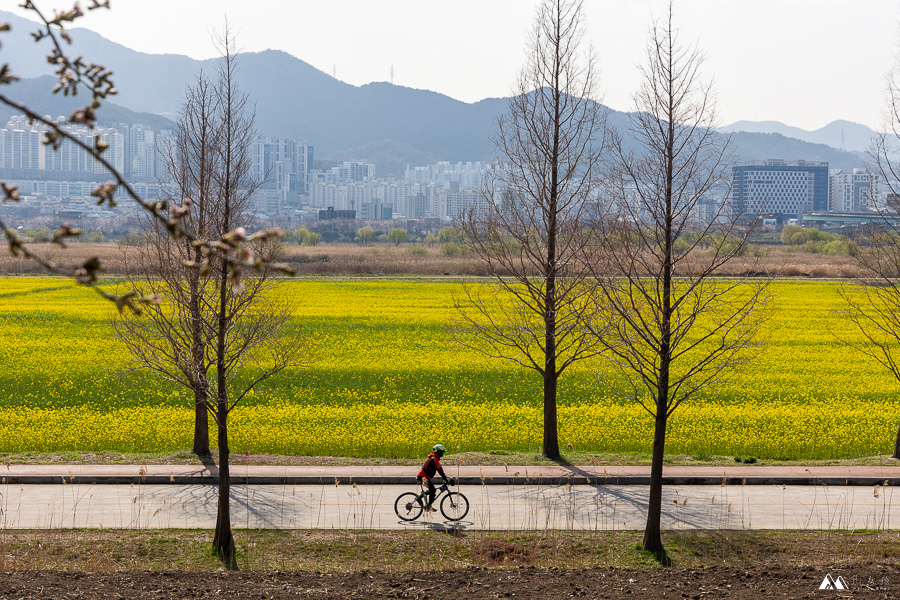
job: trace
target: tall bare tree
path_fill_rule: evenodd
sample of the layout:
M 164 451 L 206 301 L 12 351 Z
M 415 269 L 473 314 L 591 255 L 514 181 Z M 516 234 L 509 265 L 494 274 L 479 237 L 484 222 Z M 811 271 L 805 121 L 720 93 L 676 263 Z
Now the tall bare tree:
M 863 337 L 862 341 L 843 340 L 857 351 L 877 361 L 900 381 L 900 220 L 900 121 L 900 62 L 887 77 L 887 105 L 883 132 L 874 136 L 869 147 L 869 164 L 877 178 L 870 178 L 869 199 L 872 208 L 878 208 L 880 217 L 860 229 L 854 236 L 854 257 L 867 276 L 838 291 L 845 301 L 843 316 L 856 326 Z M 900 424 L 898 424 L 892 457 L 900 460 Z M 884 186 L 885 195 L 881 196 L 879 186 Z
M 299 334 L 283 335 L 284 327 L 292 312 L 291 308 L 270 299 L 265 303 L 255 302 L 274 280 L 264 277 L 271 268 L 264 257 L 258 258 L 246 244 L 247 238 L 240 224 L 241 210 L 249 203 L 254 187 L 251 177 L 250 145 L 255 133 L 249 97 L 240 91 L 236 83 L 237 65 L 232 35 L 227 26 L 220 42 L 222 56 L 216 92 L 221 102 L 219 128 L 222 138 L 218 146 L 218 168 L 214 174 L 215 187 L 222 203 L 221 221 L 222 231 L 231 231 L 222 237 L 222 254 L 211 259 L 212 275 L 216 281 L 218 300 L 212 307 L 210 331 L 215 341 L 215 383 L 213 387 L 215 402 L 211 407 L 218 433 L 219 493 L 216 525 L 213 546 L 228 568 L 237 568 L 230 516 L 230 483 L 228 431 L 228 418 L 231 412 L 257 384 L 288 368 L 307 364 L 309 360 L 307 339 Z M 238 385 L 238 375 L 247 363 L 254 363 L 258 369 L 249 379 Z M 256 280 L 245 281 L 242 270 L 251 267 L 262 273 Z
M 608 329 L 598 336 L 619 376 L 611 378 L 622 394 L 641 404 L 653 418 L 654 428 L 649 505 L 643 548 L 661 552 L 660 524 L 666 428 L 669 417 L 684 402 L 716 384 L 749 357 L 766 298 L 766 282 L 753 283 L 741 278 L 725 280 L 711 276 L 746 246 L 748 230 L 740 227 L 741 216 L 725 201 L 711 214 L 701 214 L 728 176 L 728 142 L 715 132 L 715 108 L 711 89 L 699 79 L 703 57 L 697 49 L 680 45 L 673 25 L 671 4 L 667 16 L 652 27 L 642 85 L 635 97 L 635 111 L 630 114 L 629 132 L 637 147 L 629 152 L 617 134 L 608 197 L 614 209 L 604 228 L 606 246 L 602 260 L 593 262 Z
M 121 318 L 114 322 L 119 338 L 127 345 L 136 367 L 152 369 L 166 379 L 187 387 L 193 394 L 195 411 L 193 452 L 202 457 L 210 456 L 208 415 L 209 386 L 207 374 L 209 367 L 205 359 L 205 333 L 203 329 L 203 309 L 213 291 L 209 279 L 201 276 L 198 266 L 203 261 L 202 248 L 187 238 L 173 238 L 153 219 L 145 218 L 141 224 L 148 242 L 142 246 L 124 248 L 129 293 L 150 294 L 164 301 L 160 305 L 147 307 L 143 319 Z M 167 176 L 164 187 L 167 202 L 192 207 L 182 220 L 182 225 L 201 240 L 217 239 L 228 232 L 222 229 L 220 198 L 214 188 L 214 176 L 217 166 L 220 131 L 217 125 L 220 103 L 213 84 L 202 72 L 193 86 L 187 89 L 173 140 L 162 150 Z
M 188 92 L 173 145 L 166 158 L 174 183 L 170 192 L 192 206 L 186 222 L 197 240 L 212 240 L 219 253 L 211 256 L 200 243 L 169 239 L 156 228 L 150 229 L 149 243 L 139 254 L 140 277 L 131 276 L 130 291 L 151 291 L 162 299 L 161 305 L 148 307 L 145 319 L 123 314 L 115 326 L 136 364 L 193 390 L 197 412 L 195 430 L 206 426 L 198 410 L 212 414 L 218 430 L 219 492 L 214 548 L 228 568 L 237 568 L 234 541 L 231 531 L 228 417 L 237 404 L 258 384 L 286 368 L 304 364 L 308 357 L 306 338 L 297 333 L 289 335 L 283 330 L 292 313 L 292 305 L 273 299 L 274 272 L 245 244 L 251 197 L 258 184 L 250 179 L 250 145 L 255 133 L 250 98 L 235 85 L 236 57 L 230 32 L 227 28 L 221 41 L 222 55 L 215 84 L 201 76 Z M 241 276 L 239 267 L 253 268 L 252 275 Z
M 584 324 L 593 309 L 588 286 L 584 285 L 589 272 L 582 259 L 589 245 L 588 223 L 605 140 L 605 112 L 596 101 L 597 75 L 594 54 L 584 43 L 583 0 L 545 0 L 540 6 L 527 48 L 528 60 L 519 77 L 506 114 L 499 119 L 494 140 L 499 162 L 483 189 L 483 205 L 470 208 L 457 220 L 464 239 L 490 271 L 494 283 L 469 285 L 457 304 L 462 321 L 475 336 L 474 348 L 538 372 L 543 382 L 543 455 L 558 459 L 557 396 L 559 376 L 575 361 L 594 356 L 600 347 L 596 339 L 588 334 Z

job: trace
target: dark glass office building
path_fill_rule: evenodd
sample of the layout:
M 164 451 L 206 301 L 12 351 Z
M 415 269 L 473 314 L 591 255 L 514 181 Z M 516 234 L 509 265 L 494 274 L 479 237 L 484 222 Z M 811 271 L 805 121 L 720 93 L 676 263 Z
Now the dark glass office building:
M 798 218 L 803 212 L 820 211 L 827 211 L 829 198 L 828 185 L 829 170 L 826 162 L 768 160 L 763 162 L 749 163 L 733 167 L 733 179 L 732 196 L 735 202 L 735 209 L 745 215 L 773 214 L 788 218 Z

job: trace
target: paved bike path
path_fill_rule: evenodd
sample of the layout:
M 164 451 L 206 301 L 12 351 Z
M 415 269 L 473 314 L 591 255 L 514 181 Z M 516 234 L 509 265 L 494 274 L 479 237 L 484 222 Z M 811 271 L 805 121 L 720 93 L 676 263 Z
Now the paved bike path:
M 758 465 L 724 466 L 690 466 L 674 465 L 663 467 L 663 477 L 665 485 L 812 485 L 847 486 L 900 485 L 900 466 L 764 466 Z M 218 468 L 214 465 L 96 465 L 74 464 L 0 465 L 0 484 L 110 484 L 185 485 L 214 483 L 218 476 Z M 460 466 L 445 463 L 445 471 L 465 485 L 649 485 L 650 466 L 592 465 L 588 466 Z M 232 483 L 247 485 L 314 485 L 339 484 L 406 485 L 414 483 L 417 466 L 305 466 L 237 465 L 231 467 Z
M 468 497 L 469 510 L 460 521 L 450 521 L 439 511 L 410 522 L 402 521 L 394 511 L 397 497 L 416 488 L 405 485 L 330 485 L 236 485 L 231 488 L 231 510 L 233 527 L 252 529 L 398 529 L 527 530 L 571 529 L 584 530 L 637 530 L 645 526 L 649 487 L 630 485 L 462 485 L 452 488 Z M 894 502 L 894 487 L 757 485 L 671 486 L 663 488 L 662 524 L 665 529 L 892 529 L 900 522 L 900 502 Z M 78 528 L 173 529 L 209 529 L 215 526 L 218 491 L 216 484 L 170 485 L 74 485 L 0 485 L 0 530 Z

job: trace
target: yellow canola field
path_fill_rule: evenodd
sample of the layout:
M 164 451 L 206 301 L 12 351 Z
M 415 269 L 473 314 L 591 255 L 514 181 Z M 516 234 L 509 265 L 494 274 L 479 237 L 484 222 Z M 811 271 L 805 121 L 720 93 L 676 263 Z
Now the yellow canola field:
M 541 444 L 541 381 L 535 374 L 482 356 L 455 343 L 449 330 L 459 284 L 393 280 L 351 281 L 291 281 L 280 292 L 297 300 L 296 320 L 316 339 L 318 361 L 311 369 L 287 372 L 255 390 L 231 416 L 231 444 L 233 452 L 357 456 L 418 456 L 437 440 L 455 450 L 534 450 Z M 858 335 L 834 314 L 841 304 L 832 282 L 779 282 L 772 286 L 773 312 L 762 333 L 767 345 L 754 362 L 706 395 L 684 404 L 671 418 L 666 450 L 673 454 L 745 455 L 776 458 L 846 457 L 891 452 L 900 414 L 897 382 L 873 362 L 861 359 L 837 339 Z M 149 375 L 127 372 L 128 357 L 113 338 L 109 323 L 113 309 L 95 293 L 59 279 L 0 279 L 0 451 L 176 451 L 191 448 L 192 414 L 188 393 Z M 577 366 L 563 376 L 559 398 L 560 441 L 586 452 L 649 452 L 653 421 L 639 405 L 620 399 L 605 384 L 605 366 L 600 362 Z

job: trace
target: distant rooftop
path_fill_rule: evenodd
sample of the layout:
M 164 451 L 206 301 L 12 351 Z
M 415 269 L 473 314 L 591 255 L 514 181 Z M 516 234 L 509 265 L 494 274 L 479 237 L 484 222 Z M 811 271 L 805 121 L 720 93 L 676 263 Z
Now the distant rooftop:
M 742 162 L 737 166 L 781 166 L 804 167 L 828 167 L 828 162 L 804 161 L 806 160 L 787 161 L 780 159 L 770 159 L 762 161 L 760 160 Z

